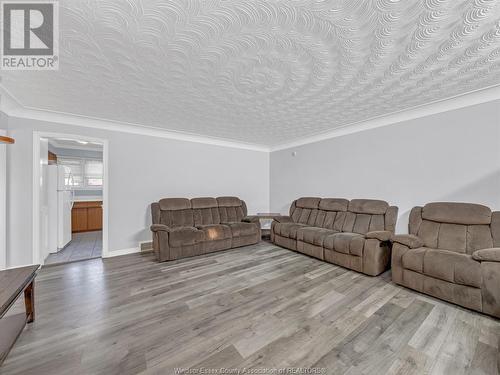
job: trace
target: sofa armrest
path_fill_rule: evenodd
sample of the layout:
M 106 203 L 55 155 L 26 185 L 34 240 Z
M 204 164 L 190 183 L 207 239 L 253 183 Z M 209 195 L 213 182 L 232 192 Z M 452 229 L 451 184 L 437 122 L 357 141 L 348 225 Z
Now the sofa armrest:
M 373 231 L 366 233 L 365 237 L 368 239 L 376 239 L 383 242 L 389 241 L 392 237 L 392 232 L 388 231 Z
M 276 216 L 275 218 L 274 216 L 274 221 L 278 222 L 279 223 L 286 223 L 293 222 L 293 219 L 289 216 Z
M 406 246 L 411 249 L 422 247 L 424 243 L 420 238 L 414 235 L 406 234 L 404 235 L 395 235 L 391 237 L 392 242 L 395 242 L 403 245 Z
M 171 229 L 167 226 L 162 224 L 154 224 L 150 226 L 151 231 L 156 232 L 160 231 L 169 232 L 170 230 Z
M 153 242 L 153 248 L 157 261 L 161 262 L 171 260 L 170 255 L 170 248 L 169 244 L 170 230 L 171 230 L 168 226 L 161 224 L 151 224 L 150 228 L 152 232 Z
M 472 257 L 474 260 L 482 262 L 482 261 L 489 262 L 500 262 L 500 248 L 486 248 L 488 249 L 483 249 L 477 250 L 473 252 Z

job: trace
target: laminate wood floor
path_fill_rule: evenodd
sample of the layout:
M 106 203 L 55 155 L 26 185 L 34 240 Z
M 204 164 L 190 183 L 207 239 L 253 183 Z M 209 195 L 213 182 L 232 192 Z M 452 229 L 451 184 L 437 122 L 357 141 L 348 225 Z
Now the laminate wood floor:
M 374 278 L 354 272 L 263 242 L 261 244 L 168 263 L 156 263 L 151 254 L 139 254 L 53 266 L 42 269 L 37 279 L 37 321 L 24 331 L 0 370 L 1 374 L 175 374 L 177 369 L 190 369 L 191 374 L 208 374 L 208 369 L 220 369 L 211 373 L 236 373 L 233 369 L 260 369 L 255 374 L 279 374 L 281 368 L 304 368 L 313 370 L 283 373 L 309 374 L 498 374 L 500 321 L 408 290 L 390 283 L 390 273 Z

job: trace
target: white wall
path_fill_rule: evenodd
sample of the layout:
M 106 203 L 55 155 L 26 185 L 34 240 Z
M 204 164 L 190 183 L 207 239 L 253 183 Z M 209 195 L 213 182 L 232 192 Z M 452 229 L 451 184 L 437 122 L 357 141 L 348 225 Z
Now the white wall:
M 235 195 L 245 200 L 251 213 L 269 210 L 269 153 L 153 137 L 70 126 L 10 117 L 8 122 L 9 132 L 16 140 L 15 146 L 8 149 L 8 264 L 12 266 L 32 263 L 32 185 L 33 131 L 58 132 L 107 139 L 109 143 L 109 250 L 113 251 L 137 247 L 140 241 L 151 240 L 149 226 L 151 222 L 149 204 L 163 197 L 185 197 Z
M 309 196 L 383 199 L 400 207 L 397 232 L 406 233 L 409 213 L 411 207 L 431 201 L 461 201 L 483 203 L 495 209 L 500 209 L 500 101 L 494 101 L 357 133 L 271 153 L 270 162 L 271 181 L 270 185 L 271 211 L 287 213 L 291 201 L 301 196 Z M 294 158 L 291 154 L 294 150 L 298 153 Z

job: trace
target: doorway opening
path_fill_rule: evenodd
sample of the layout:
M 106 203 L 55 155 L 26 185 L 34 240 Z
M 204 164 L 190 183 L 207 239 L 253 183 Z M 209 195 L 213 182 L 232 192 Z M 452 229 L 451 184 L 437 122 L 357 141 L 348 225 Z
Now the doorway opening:
M 106 257 L 107 251 L 107 141 L 75 135 L 46 133 L 34 133 L 34 184 L 33 253 L 34 263 L 49 265 Z

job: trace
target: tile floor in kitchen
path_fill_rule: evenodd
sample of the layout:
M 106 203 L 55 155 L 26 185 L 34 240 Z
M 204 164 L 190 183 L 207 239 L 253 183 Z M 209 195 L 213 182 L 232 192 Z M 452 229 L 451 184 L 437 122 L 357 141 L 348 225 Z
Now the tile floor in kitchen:
M 45 264 L 54 264 L 71 262 L 101 257 L 102 253 L 102 231 L 91 231 L 93 232 L 73 233 L 71 242 L 62 250 L 57 253 L 50 254 L 45 261 Z

